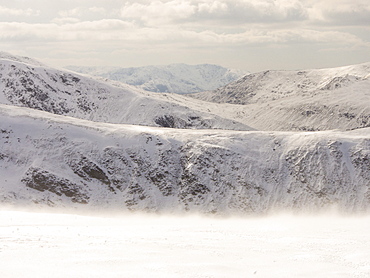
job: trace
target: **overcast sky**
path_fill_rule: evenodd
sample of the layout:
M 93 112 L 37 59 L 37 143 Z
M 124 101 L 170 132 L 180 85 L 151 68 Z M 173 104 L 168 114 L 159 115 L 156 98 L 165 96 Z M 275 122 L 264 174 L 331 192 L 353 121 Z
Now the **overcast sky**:
M 54 66 L 77 65 L 120 66 L 124 67 L 178 63 L 197 64 L 206 63 L 217 64 L 228 67 L 248 70 L 253 72 L 268 69 L 295 69 L 333 67 L 370 61 L 370 0 L 362 0 L 194 0 L 121 1 L 116 0 L 0 0 L 0 50 L 37 59 Z

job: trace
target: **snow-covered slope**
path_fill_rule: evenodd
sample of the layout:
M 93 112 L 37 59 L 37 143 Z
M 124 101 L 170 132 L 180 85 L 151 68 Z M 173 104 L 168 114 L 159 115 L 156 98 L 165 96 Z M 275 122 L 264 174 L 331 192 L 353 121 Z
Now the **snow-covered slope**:
M 0 61 L 0 103 L 22 106 L 50 112 L 56 114 L 64 115 L 101 122 L 137 124 L 142 125 L 182 128 L 211 128 L 251 130 L 246 125 L 211 114 L 206 111 L 201 112 L 190 108 L 178 102 L 176 103 L 168 101 L 165 96 L 160 96 L 154 93 L 144 91 L 122 83 L 110 81 L 106 82 L 71 72 L 54 69 L 38 64 L 30 59 L 26 60 L 10 55 L 2 54 Z M 32 63 L 24 63 L 29 61 Z
M 0 60 L 9 60 L 14 61 L 31 65 L 36 66 L 47 66 L 42 63 L 34 59 L 27 57 L 19 56 L 11 54 L 6 52 L 0 51 Z
M 38 204 L 61 207 L 84 208 L 107 208 L 155 211 L 186 211 L 216 213 L 260 213 L 279 210 L 318 210 L 333 206 L 343 211 L 370 211 L 370 128 L 364 128 L 351 131 L 334 130 L 317 132 L 237 131 L 230 130 L 249 130 L 248 123 L 263 129 L 319 129 L 340 128 L 351 129 L 369 126 L 369 64 L 338 69 L 307 72 L 270 73 L 246 77 L 236 88 L 244 88 L 255 77 L 255 84 L 247 95 L 234 94 L 241 104 L 207 102 L 194 98 L 176 94 L 158 94 L 144 91 L 116 81 L 104 81 L 71 72 L 53 69 L 32 60 L 1 53 L 0 65 L 0 202 L 14 204 Z M 207 99 L 208 92 L 198 96 Z
M 29 59 L 3 54 L 4 58 L 0 60 L 0 103 L 24 106 L 59 114 L 95 121 L 181 128 L 210 128 L 240 130 L 256 129 L 261 130 L 308 131 L 338 129 L 356 129 L 370 126 L 370 63 L 340 68 L 304 71 L 274 71 L 248 75 L 236 82 L 212 92 L 206 92 L 188 96 L 176 94 L 157 94 L 144 91 L 117 81 L 101 80 L 71 72 L 53 69 L 39 64 Z
M 220 103 L 242 104 L 244 108 L 237 106 L 238 120 L 242 122 L 247 122 L 255 128 L 265 130 L 324 130 L 336 128 L 347 129 L 352 129 L 370 126 L 370 63 L 330 69 L 299 71 L 269 71 L 248 75 L 224 87 L 215 90 L 192 95 L 191 96 L 203 100 Z
M 125 83 L 139 87 L 147 91 L 185 94 L 199 92 L 216 89 L 238 79 L 247 73 L 246 71 L 228 69 L 220 66 L 207 64 L 197 65 L 175 64 L 160 66 L 151 66 L 131 68 L 105 67 L 92 67 L 70 66 L 66 68 L 78 72 L 91 75 L 98 76 Z
M 333 206 L 348 212 L 370 210 L 370 129 L 342 132 L 336 131 L 314 132 L 276 132 L 201 130 L 185 130 L 98 123 L 48 113 L 26 108 L 0 104 L 0 194 L 1 202 L 24 204 L 32 203 L 71 207 L 91 207 L 157 211 L 194 211 L 218 213 L 265 212 L 281 209 L 318 210 Z
M 307 95 L 312 96 L 328 91 L 350 86 L 354 83 L 369 79 L 370 75 L 370 63 L 364 63 L 364 64 L 328 69 L 311 70 L 301 71 L 268 71 L 247 75 L 240 79 L 212 92 L 204 92 L 194 95 L 197 97 L 209 101 L 224 103 L 246 104 L 257 103 L 261 103 L 294 96 L 303 96 Z

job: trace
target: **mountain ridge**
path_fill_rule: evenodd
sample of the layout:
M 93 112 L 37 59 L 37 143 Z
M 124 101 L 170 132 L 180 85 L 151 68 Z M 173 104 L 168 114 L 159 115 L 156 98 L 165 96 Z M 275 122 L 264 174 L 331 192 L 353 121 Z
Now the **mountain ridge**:
M 161 212 L 195 212 L 224 214 L 267 213 L 278 210 L 309 211 L 321 211 L 333 207 L 343 212 L 363 212 L 370 210 L 370 151 L 369 128 L 354 131 L 292 132 L 231 131 L 221 130 L 183 130 L 115 124 L 106 125 L 79 119 L 57 115 L 48 118 L 49 113 L 26 108 L 0 105 L 1 131 L 0 168 L 1 202 L 12 205 L 23 204 L 35 204 L 56 207 L 92 208 Z
M 215 103 L 225 103 L 241 105 L 243 108 L 236 106 L 239 112 L 241 122 L 247 122 L 256 129 L 265 130 L 321 130 L 338 128 L 343 129 L 352 129 L 370 126 L 370 111 L 368 103 L 370 102 L 370 63 L 361 64 L 330 69 L 291 71 L 266 71 L 248 75 L 236 81 L 214 91 L 210 91 L 189 95 L 194 98 Z
M 251 128 L 243 124 L 203 111 L 198 111 L 185 106 L 180 102 L 175 103 L 170 101 L 164 96 L 159 97 L 158 94 L 143 91 L 132 86 L 117 82 L 99 80 L 67 71 L 59 70 L 42 65 L 34 65 L 23 63 L 18 60 L 2 59 L 0 63 L 0 88 L 1 92 L 0 97 L 1 103 L 28 107 L 53 113 L 96 121 L 104 122 L 133 124 L 182 128 L 230 128 L 246 130 Z
M 360 64 L 335 68 L 318 69 L 308 70 L 285 71 L 279 70 L 269 70 L 257 73 L 248 74 L 238 80 L 217 89 L 211 92 L 201 92 L 192 96 L 208 101 L 241 104 L 261 103 L 271 98 L 275 99 L 287 97 L 291 94 L 299 94 L 310 93 L 322 90 L 334 90 L 355 82 L 369 79 L 370 75 L 370 62 Z

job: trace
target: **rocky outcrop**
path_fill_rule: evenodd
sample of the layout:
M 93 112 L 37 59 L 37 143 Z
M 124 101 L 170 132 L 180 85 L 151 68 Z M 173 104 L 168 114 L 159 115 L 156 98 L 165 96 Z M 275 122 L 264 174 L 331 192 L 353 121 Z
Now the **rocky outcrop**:
M 55 194 L 59 196 L 65 195 L 65 196 L 70 198 L 72 202 L 86 204 L 89 198 L 86 193 L 84 188 L 72 182 L 67 179 L 60 177 L 45 170 L 40 169 L 31 167 L 27 171 L 21 181 L 23 183 L 28 187 L 42 192 L 47 191 Z

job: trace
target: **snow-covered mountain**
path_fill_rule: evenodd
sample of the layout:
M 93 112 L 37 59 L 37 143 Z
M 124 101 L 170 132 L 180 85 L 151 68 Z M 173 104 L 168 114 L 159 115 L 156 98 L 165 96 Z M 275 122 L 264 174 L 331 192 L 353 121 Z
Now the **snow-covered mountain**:
M 347 212 L 370 210 L 370 129 L 342 132 L 336 131 L 314 132 L 280 132 L 201 130 L 186 130 L 100 123 L 52 114 L 27 108 L 0 104 L 0 203 L 17 204 L 35 204 L 62 207 L 108 208 L 151 211 L 185 211 L 215 213 L 261 213 L 279 210 L 321 210 L 332 206 Z
M 102 77 L 136 86 L 147 91 L 166 93 L 171 93 L 186 94 L 216 89 L 240 78 L 248 72 L 238 70 L 228 69 L 220 66 L 207 64 L 195 65 L 175 64 L 169 65 L 125 68 L 113 67 L 92 67 L 70 66 L 66 68 L 81 73 Z
M 370 63 L 356 65 L 336 68 L 326 69 L 294 71 L 266 71 L 253 74 L 249 74 L 240 79 L 212 92 L 204 92 L 197 94 L 198 97 L 209 101 L 224 103 L 246 104 L 259 103 L 300 95 L 298 96 L 311 95 L 315 96 L 320 92 L 324 92 L 350 86 L 355 83 L 367 80 L 370 76 Z
M 122 210 L 169 211 L 186 211 L 212 213 L 261 213 L 279 210 L 319 210 L 334 206 L 343 211 L 370 211 L 370 128 L 363 128 L 369 125 L 369 64 L 339 69 L 300 73 L 284 72 L 267 73 L 269 79 L 261 74 L 245 77 L 238 88 L 252 85 L 245 80 L 255 78 L 255 86 L 248 99 L 242 93 L 233 95 L 241 104 L 207 102 L 191 97 L 175 94 L 156 94 L 114 81 L 104 81 L 67 71 L 53 69 L 33 60 L 1 53 L 0 65 L 0 204 L 33 204 L 74 208 L 112 208 Z M 274 131 L 274 129 L 306 129 L 342 128 L 347 129 L 364 127 L 353 131 L 288 132 Z M 295 91 L 286 91 L 294 75 L 301 86 Z M 250 131 L 249 123 L 253 126 L 270 131 Z M 270 90 L 273 85 L 279 89 L 276 94 Z M 197 96 L 205 99 L 210 93 L 204 93 Z M 217 92 L 226 92 L 224 87 Z
M 0 62 L 0 89 L 4 93 L 0 95 L 0 103 L 24 106 L 51 112 L 100 122 L 121 123 L 183 128 L 211 128 L 241 130 L 273 130 L 292 131 L 297 130 L 308 131 L 338 129 L 356 129 L 370 126 L 370 91 L 370 63 L 340 68 L 304 71 L 273 71 L 248 75 L 236 82 L 217 90 L 183 96 L 178 94 L 158 94 L 147 92 L 120 82 L 99 79 L 67 71 L 53 69 L 34 61 L 30 64 L 31 59 L 13 57 L 9 54 Z
M 211 102 L 239 104 L 243 107 L 235 106 L 235 110 L 238 115 L 238 121 L 247 122 L 252 126 L 262 130 L 324 130 L 337 128 L 344 129 L 352 129 L 370 126 L 370 63 L 330 69 L 299 71 L 269 71 L 247 75 L 237 81 L 216 90 L 192 95 L 192 97 Z
M 194 110 L 178 102 L 169 101 L 166 95 L 160 95 L 149 92 L 145 92 L 132 86 L 112 81 L 106 82 L 71 72 L 51 68 L 38 63 L 30 59 L 21 58 L 8 54 L 0 56 L 0 103 L 22 106 L 45 111 L 56 114 L 103 122 L 116 123 L 122 123 L 180 128 L 214 128 L 225 129 L 250 130 L 251 128 L 235 121 L 223 118 L 205 111 Z

